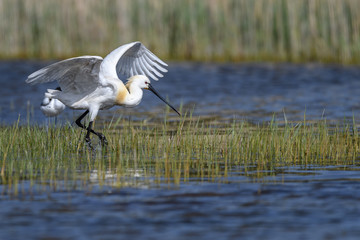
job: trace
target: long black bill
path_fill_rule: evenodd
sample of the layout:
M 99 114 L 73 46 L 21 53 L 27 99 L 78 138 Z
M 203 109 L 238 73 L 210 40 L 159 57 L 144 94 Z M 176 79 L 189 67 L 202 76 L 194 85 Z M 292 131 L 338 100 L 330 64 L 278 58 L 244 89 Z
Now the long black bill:
M 153 88 L 151 84 L 148 84 L 148 89 L 151 91 L 164 102 L 172 109 L 180 116 L 182 115 L 169 103 L 162 97 L 161 97 L 157 91 Z

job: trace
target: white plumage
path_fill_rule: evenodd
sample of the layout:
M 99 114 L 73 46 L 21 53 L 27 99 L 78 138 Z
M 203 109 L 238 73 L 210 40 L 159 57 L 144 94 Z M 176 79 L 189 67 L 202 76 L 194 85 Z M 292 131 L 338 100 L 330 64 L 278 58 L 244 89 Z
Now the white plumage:
M 54 117 L 60 114 L 64 111 L 65 107 L 65 106 L 63 103 L 56 99 L 53 99 L 46 97 L 45 96 L 41 104 L 40 109 L 45 116 L 50 117 Z
M 57 99 L 50 98 L 45 96 L 40 106 L 40 109 L 45 116 L 50 117 L 55 117 L 60 114 L 64 111 L 66 107 L 62 102 Z M 60 86 L 55 89 L 57 90 L 61 90 Z
M 141 42 L 134 42 L 124 45 L 114 50 L 103 59 L 98 56 L 86 56 L 71 58 L 52 64 L 37 71 L 28 76 L 26 83 L 33 84 L 51 82 L 57 80 L 62 91 L 49 89 L 45 96 L 52 99 L 57 99 L 67 106 L 73 109 L 86 109 L 86 112 L 79 117 L 76 121 L 77 125 L 88 130 L 85 141 L 90 142 L 90 132 L 95 134 L 101 139 L 102 143 L 106 143 L 106 139 L 103 135 L 92 130 L 92 123 L 101 109 L 108 109 L 115 105 L 119 105 L 129 107 L 133 107 L 140 103 L 143 95 L 142 89 L 148 89 L 153 92 L 179 114 L 178 112 L 157 93 L 150 83 L 149 77 L 155 80 L 163 76 L 161 72 L 168 72 L 165 68 L 167 65 L 150 51 Z M 90 117 L 89 125 L 87 128 L 81 124 L 81 120 L 89 113 Z M 119 78 L 120 73 L 129 78 L 129 81 L 125 85 Z

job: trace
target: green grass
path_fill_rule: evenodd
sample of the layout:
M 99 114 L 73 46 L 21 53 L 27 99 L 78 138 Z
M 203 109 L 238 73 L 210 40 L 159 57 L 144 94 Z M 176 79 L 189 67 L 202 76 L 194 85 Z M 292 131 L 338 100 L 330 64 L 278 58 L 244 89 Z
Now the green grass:
M 90 150 L 84 142 L 85 132 L 78 128 L 53 126 L 48 129 L 37 126 L 0 126 L 0 155 L 1 177 L 0 183 L 3 193 L 17 193 L 25 190 L 21 188 L 21 183 L 25 182 L 40 189 L 45 188 L 58 189 L 91 188 L 93 181 L 101 185 L 108 184 L 119 187 L 146 183 L 157 184 L 163 183 L 178 184 L 195 178 L 199 181 L 224 181 L 233 172 L 252 177 L 261 177 L 275 173 L 277 169 L 295 166 L 309 167 L 318 166 L 345 166 L 358 164 L 359 146 L 359 138 L 357 129 L 350 126 L 330 126 L 324 121 L 313 123 L 306 122 L 278 124 L 274 122 L 256 125 L 245 122 L 237 122 L 219 125 L 213 125 L 203 120 L 184 117 L 176 121 L 166 121 L 154 124 L 119 121 L 103 129 L 96 127 L 107 136 L 109 144 L 105 149 Z M 93 145 L 97 144 L 98 139 L 93 136 Z M 136 178 L 134 174 L 140 175 L 141 179 Z
M 41 1 L 33 0 L 0 0 L 0 58 L 61 58 L 86 54 L 105 55 L 118 46 L 131 41 L 140 40 L 163 59 L 221 61 L 291 61 L 298 62 L 313 61 L 351 63 L 360 63 L 360 0 L 303 0 L 299 1 L 287 0 L 215 0 L 211 1 L 191 0 L 178 1 L 174 0 L 66 0 L 62 1 L 54 0 Z

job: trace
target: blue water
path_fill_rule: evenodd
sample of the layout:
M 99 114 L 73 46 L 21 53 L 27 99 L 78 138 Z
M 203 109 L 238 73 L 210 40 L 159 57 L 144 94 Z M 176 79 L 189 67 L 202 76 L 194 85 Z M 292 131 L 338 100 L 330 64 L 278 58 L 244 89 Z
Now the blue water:
M 359 167 L 346 168 L 342 167 L 334 168 L 329 167 L 303 170 L 298 168 L 283 169 L 278 175 L 259 179 L 245 177 L 241 171 L 232 171 L 229 177 L 218 182 L 193 179 L 179 185 L 142 183 L 141 187 L 112 188 L 104 186 L 101 188 L 94 184 L 91 190 L 66 191 L 52 191 L 41 194 L 35 193 L 11 198 L 2 194 L 0 212 L 0 239 L 201 239 L 358 239 L 360 232 L 360 183 Z
M 360 68 L 356 66 L 326 65 L 318 64 L 281 64 L 259 63 L 232 64 L 170 63 L 168 68 L 169 72 L 159 82 L 153 81 L 153 86 L 177 108 L 183 103 L 185 110 L 193 111 L 194 116 L 210 116 L 231 119 L 239 119 L 257 122 L 268 121 L 275 115 L 279 120 L 283 120 L 285 113 L 288 120 L 301 121 L 306 113 L 306 118 L 316 120 L 326 118 L 330 120 L 339 120 L 360 116 L 360 97 L 358 93 L 360 86 Z M 0 65 L 0 81 L 2 85 L 0 89 L 0 122 L 10 124 L 17 120 L 20 114 L 24 121 L 28 119 L 33 122 L 43 122 L 44 118 L 39 109 L 46 88 L 55 88 L 57 83 L 29 86 L 24 82 L 28 75 L 51 62 L 21 61 L 2 61 Z M 99 118 L 126 117 L 133 115 L 139 116 L 139 112 L 142 119 L 147 118 L 145 113 L 142 117 L 140 113 L 155 112 L 161 115 L 165 112 L 165 105 L 149 91 L 145 91 L 143 100 L 139 106 L 130 109 L 119 107 L 115 107 L 99 114 Z M 68 121 L 72 121 L 82 112 L 68 110 L 59 118 Z
M 6 185 L 0 185 L 0 239 L 197 239 L 358 239 L 360 234 L 360 169 L 357 163 L 351 166 L 326 167 L 322 168 L 313 167 L 305 169 L 301 166 L 278 169 L 267 177 L 258 178 L 235 167 L 229 170 L 227 178 L 215 179 L 203 179 L 191 178 L 178 184 L 167 183 L 166 179 L 158 183 L 134 173 L 127 187 L 117 188 L 106 185 L 101 187 L 96 180 L 90 178 L 86 186 L 71 189 L 49 188 L 41 182 L 30 183 L 26 181 L 19 182 L 19 195 L 8 194 Z M 233 119 L 257 122 L 269 121 L 274 116 L 280 120 L 284 120 L 284 111 L 288 120 L 302 121 L 305 112 L 307 119 L 325 119 L 339 121 L 354 117 L 358 122 L 360 110 L 360 68 L 356 66 L 309 64 L 271 64 L 263 63 L 229 64 L 170 63 L 168 74 L 153 86 L 177 107 L 181 104 L 187 109 L 192 109 L 195 116 L 210 116 L 214 118 L 229 120 Z M 56 84 L 28 86 L 24 82 L 27 75 L 51 62 L 32 61 L 2 61 L 0 65 L 0 123 L 11 124 L 21 116 L 22 121 L 42 124 L 45 120 L 40 111 L 39 106 L 46 88 L 56 87 Z M 164 105 L 150 93 L 145 93 L 143 102 L 136 108 L 131 109 L 117 108 L 101 113 L 100 118 L 135 116 L 141 119 L 148 119 L 148 113 L 162 115 L 165 111 Z M 73 121 L 80 112 L 67 110 L 58 121 Z

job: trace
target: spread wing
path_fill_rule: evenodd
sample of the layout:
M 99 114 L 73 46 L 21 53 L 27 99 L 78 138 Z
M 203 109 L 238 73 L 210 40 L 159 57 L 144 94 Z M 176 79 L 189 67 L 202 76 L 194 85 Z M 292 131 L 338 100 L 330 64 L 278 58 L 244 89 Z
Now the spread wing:
M 97 56 L 81 56 L 83 57 L 78 57 L 64 60 L 50 65 L 43 68 L 35 72 L 28 76 L 26 83 L 33 84 L 51 82 L 57 80 L 63 92 L 70 92 L 74 94 L 79 94 L 83 95 L 85 93 L 90 92 L 98 86 L 102 84 L 99 79 L 100 66 L 103 59 Z
M 135 75 L 144 75 L 155 80 L 158 80 L 158 77 L 163 77 L 162 72 L 166 72 L 168 71 L 164 68 L 168 65 L 156 56 L 150 51 L 140 42 L 135 42 L 123 45 L 113 51 L 105 57 L 101 67 L 101 71 L 106 75 L 109 75 L 113 77 L 119 78 L 119 74 L 124 74 L 127 78 Z

